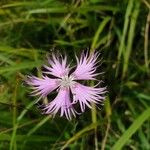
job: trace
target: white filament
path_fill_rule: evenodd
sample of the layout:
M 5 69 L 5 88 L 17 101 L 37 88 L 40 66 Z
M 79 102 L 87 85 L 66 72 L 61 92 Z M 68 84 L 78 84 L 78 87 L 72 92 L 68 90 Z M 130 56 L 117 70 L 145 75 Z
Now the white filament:
M 63 87 L 68 88 L 74 85 L 75 83 L 74 78 L 71 76 L 66 75 L 60 79 L 60 86 Z

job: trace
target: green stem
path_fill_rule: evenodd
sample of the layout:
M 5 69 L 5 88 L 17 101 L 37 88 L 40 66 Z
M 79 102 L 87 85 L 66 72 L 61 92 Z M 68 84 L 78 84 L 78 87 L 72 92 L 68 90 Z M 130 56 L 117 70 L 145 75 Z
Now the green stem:
M 16 121 L 17 115 L 17 107 L 15 107 L 17 102 L 17 92 L 19 81 L 19 80 L 16 76 L 17 80 L 16 78 L 16 83 L 14 91 L 13 102 L 13 107 L 14 105 L 13 110 L 13 131 L 10 143 L 10 148 L 8 149 L 13 150 L 17 150 L 16 138 L 16 134 L 17 126 L 18 126 Z
M 97 115 L 96 104 L 94 103 L 92 103 L 91 115 L 92 117 L 92 123 L 97 123 Z M 95 125 L 94 134 L 95 132 L 94 136 L 95 146 L 95 150 L 98 150 L 98 143 L 97 132 L 97 128 Z M 90 86 L 93 86 L 94 85 L 94 81 L 91 81 Z M 91 53 L 92 53 L 92 52 L 91 51 Z
M 126 75 L 128 69 L 129 59 L 131 53 L 132 47 L 134 36 L 136 24 L 139 12 L 140 4 L 140 0 L 137 0 L 135 3 L 134 9 L 132 15 L 131 14 L 131 19 L 129 31 L 127 44 L 126 51 L 124 55 L 124 59 L 123 72 L 122 77 L 123 79 Z

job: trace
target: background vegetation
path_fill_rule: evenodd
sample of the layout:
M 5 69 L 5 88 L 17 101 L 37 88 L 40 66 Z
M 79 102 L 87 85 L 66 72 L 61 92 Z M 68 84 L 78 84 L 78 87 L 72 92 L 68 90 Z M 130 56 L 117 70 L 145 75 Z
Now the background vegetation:
M 121 149 L 126 150 L 150 150 L 150 79 L 149 68 L 150 58 L 147 51 L 150 47 L 149 41 L 150 7 L 150 1 L 146 0 L 67 0 L 1 0 L 0 3 L 0 150 L 64 150 L 62 149 L 81 150 L 117 150 Z M 80 54 L 83 49 L 87 49 L 100 51 L 103 61 L 99 71 L 106 72 L 99 78 L 104 80 L 104 85 L 107 85 L 109 93 L 106 98 L 104 107 L 100 110 L 94 107 L 93 111 L 87 109 L 85 113 L 69 122 L 64 118 L 57 117 L 53 119 L 49 116 L 42 115 L 37 107 L 34 103 L 35 97 L 29 97 L 30 90 L 22 83 L 28 74 L 40 75 L 42 64 L 46 62 L 45 57 L 48 53 L 57 51 L 68 54 L 69 59 L 73 64 L 75 59 L 74 53 Z

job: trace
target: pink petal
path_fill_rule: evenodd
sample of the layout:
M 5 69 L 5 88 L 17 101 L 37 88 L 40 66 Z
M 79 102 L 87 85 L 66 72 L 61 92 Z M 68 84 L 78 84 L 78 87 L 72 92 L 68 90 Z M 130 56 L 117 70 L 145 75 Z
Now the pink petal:
M 75 78 L 75 79 L 80 80 L 91 80 L 95 79 L 95 77 L 99 74 L 95 73 L 97 66 L 96 68 L 97 61 L 99 54 L 97 53 L 93 54 L 89 56 L 88 56 L 87 52 L 86 54 L 82 54 L 80 60 L 76 57 L 77 61 L 77 66 L 75 70 L 72 74 Z
M 73 104 L 77 102 L 79 102 L 81 109 L 82 113 L 83 112 L 85 111 L 85 106 L 90 107 L 88 108 L 92 108 L 91 103 L 91 102 L 96 103 L 101 103 L 105 98 L 105 97 L 101 95 L 105 93 L 106 93 L 106 88 L 100 88 L 85 86 L 79 83 L 75 83 L 77 84 L 73 87 L 71 87 L 71 90 L 74 96 L 72 97 L 74 97 Z
M 63 117 L 61 116 L 66 116 L 67 119 L 70 120 L 72 119 L 72 114 L 75 118 L 76 114 L 74 113 L 76 113 L 74 109 L 71 104 L 70 97 L 70 92 L 68 88 L 65 88 L 61 89 L 61 87 L 56 98 L 51 102 L 44 108 L 45 114 L 52 114 L 50 115 L 55 116 L 58 111 L 60 110 L 60 116 Z
M 50 65 L 51 66 L 45 66 L 47 65 L 43 66 L 49 71 L 44 72 L 46 73 L 54 76 L 57 77 L 61 78 L 62 76 L 67 75 L 68 75 L 69 70 L 69 66 L 67 66 L 66 62 L 67 64 L 67 60 L 66 56 L 65 58 L 60 57 L 62 58 L 60 59 L 53 54 L 52 56 L 52 60 L 51 61 L 49 57 L 48 61 Z
M 35 96 L 37 95 L 41 97 L 39 98 L 45 97 L 51 92 L 56 89 L 59 85 L 59 83 L 57 79 L 52 79 L 46 76 L 42 76 L 42 78 L 40 78 L 33 76 L 29 76 L 27 81 L 26 82 L 27 84 L 31 86 L 33 90 L 32 95 Z

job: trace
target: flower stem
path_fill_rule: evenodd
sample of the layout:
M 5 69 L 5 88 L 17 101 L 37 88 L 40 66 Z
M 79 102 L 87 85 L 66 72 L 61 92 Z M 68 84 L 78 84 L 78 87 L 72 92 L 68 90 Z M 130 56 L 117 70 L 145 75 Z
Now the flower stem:
M 92 119 L 91 117 L 92 121 L 92 123 L 96 123 L 97 121 L 97 112 L 95 103 L 92 103 L 91 115 Z M 98 144 L 97 131 L 97 127 L 95 127 L 94 132 L 94 136 L 95 150 L 98 150 Z M 93 41 L 92 46 L 90 50 L 90 56 L 93 52 L 94 54 L 95 48 L 94 50 L 95 45 L 94 42 L 94 38 Z M 94 81 L 91 81 L 90 84 L 91 87 L 94 86 Z
M 92 119 L 92 123 L 96 123 L 97 121 L 97 112 L 95 103 L 92 103 L 92 108 L 91 113 Z M 97 127 L 95 127 L 94 132 L 94 138 L 95 146 L 95 150 L 98 150 L 98 144 L 97 131 Z M 90 85 L 93 86 L 94 84 L 94 83 L 92 80 Z

